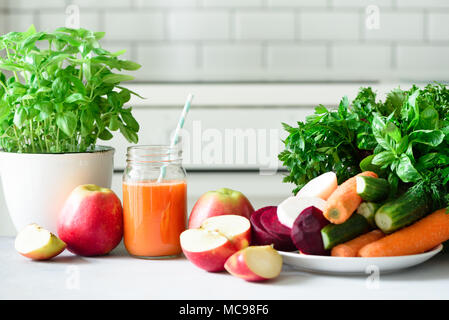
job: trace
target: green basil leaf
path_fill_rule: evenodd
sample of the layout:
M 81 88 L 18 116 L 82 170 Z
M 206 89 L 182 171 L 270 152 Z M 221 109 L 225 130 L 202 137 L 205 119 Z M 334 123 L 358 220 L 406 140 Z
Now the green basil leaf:
M 75 115 L 71 112 L 66 112 L 62 114 L 57 114 L 56 119 L 56 123 L 59 129 L 63 131 L 68 137 L 72 137 L 76 129 L 77 123 L 77 119 Z
M 401 141 L 401 137 L 402 138 L 400 129 L 394 124 L 394 123 L 390 122 L 386 125 L 385 129 L 385 133 L 398 143 Z
M 429 106 L 421 112 L 419 120 L 418 127 L 419 129 L 430 130 L 435 130 L 439 128 L 439 115 L 437 111 L 434 107 L 430 106 Z
M 105 129 L 100 133 L 99 138 L 106 141 L 107 140 L 109 140 L 113 138 L 113 135 L 106 129 Z
M 137 70 L 141 68 L 141 65 L 135 62 L 127 60 L 120 60 L 119 62 L 119 66 L 123 69 L 132 71 Z
M 81 112 L 80 120 L 81 122 L 81 134 L 83 137 L 87 136 L 92 133 L 94 126 L 94 116 L 93 118 L 89 111 L 90 110 L 85 110 Z
M 103 77 L 103 81 L 106 83 L 119 83 L 125 81 L 129 81 L 134 79 L 134 77 L 129 75 L 117 74 L 112 73 Z
M 68 103 L 73 103 L 79 101 L 87 101 L 87 97 L 80 93 L 73 93 L 65 99 L 65 102 Z
M 117 116 L 118 115 L 112 115 L 110 120 L 109 123 L 108 128 L 113 131 L 114 131 L 118 130 L 120 126 L 120 122 Z
M 318 105 L 320 106 L 315 107 L 315 113 L 318 114 L 324 114 L 328 112 L 327 108 L 322 105 Z
M 134 144 L 138 143 L 138 137 L 136 133 L 125 126 L 126 125 L 121 124 L 120 127 L 120 131 L 127 141 Z
M 109 91 L 107 99 L 109 104 L 115 109 L 117 109 L 121 107 L 122 106 L 122 102 L 118 93 L 114 91 L 110 92 Z
M 24 124 L 27 118 L 27 112 L 25 108 L 23 107 L 18 107 L 15 112 L 13 121 L 15 125 L 19 128 L 21 128 Z
M 396 154 L 401 154 L 405 152 L 409 146 L 409 138 L 408 136 L 404 136 L 399 142 L 397 145 L 396 150 Z
M 8 104 L 2 100 L 0 100 L 0 121 L 2 121 L 8 116 L 10 112 L 10 108 Z
M 373 117 L 372 126 L 373 135 L 375 138 L 380 147 L 381 147 L 385 150 L 393 150 L 393 149 L 389 141 L 389 139 L 385 132 L 386 128 L 386 124 L 382 118 L 376 113 Z
M 83 63 L 82 66 L 84 78 L 87 80 L 85 81 L 90 81 L 92 77 L 91 70 L 91 65 L 90 60 L 88 61 Z
M 119 93 L 119 95 L 121 102 L 122 105 L 129 101 L 131 97 L 131 93 L 130 91 L 126 89 L 122 89 Z
M 105 35 L 105 32 L 94 32 L 95 39 L 98 40 L 102 39 Z
M 86 89 L 83 83 L 79 78 L 74 76 L 69 76 L 70 80 L 73 84 L 77 91 L 83 95 L 86 96 Z
M 138 132 L 140 128 L 138 123 L 133 116 L 129 110 L 130 109 L 125 109 L 120 112 L 122 118 L 128 127 L 134 131 L 134 132 Z
M 410 159 L 406 154 L 402 154 L 400 158 L 397 163 L 396 173 L 401 180 L 406 183 L 413 182 L 415 182 L 421 179 L 421 175 L 419 173 L 413 165 Z
M 417 131 L 413 131 L 409 136 L 409 139 L 410 143 L 419 143 L 435 147 L 442 143 L 445 137 L 444 133 L 440 130 L 415 130 Z
M 373 164 L 378 166 L 382 166 L 391 164 L 396 158 L 395 154 L 393 152 L 389 151 L 384 151 L 378 154 L 375 154 L 371 162 Z
M 64 79 L 60 77 L 59 77 L 55 79 L 52 84 L 52 90 L 55 96 L 58 100 L 60 100 L 64 98 L 69 88 L 69 86 L 68 82 Z

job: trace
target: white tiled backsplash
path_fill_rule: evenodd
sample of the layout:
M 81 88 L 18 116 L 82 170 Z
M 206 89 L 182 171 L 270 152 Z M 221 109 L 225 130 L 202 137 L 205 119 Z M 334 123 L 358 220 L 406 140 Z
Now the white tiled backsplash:
M 449 0 L 166 0 L 0 0 L 0 28 L 2 32 L 25 30 L 33 22 L 38 29 L 51 30 L 66 23 L 66 5 L 73 4 L 79 5 L 81 27 L 107 31 L 104 46 L 113 50 L 127 48 L 127 58 L 140 62 L 144 66 L 137 73 L 137 81 L 262 81 L 391 80 L 449 80 Z M 378 27 L 366 27 L 375 16 L 372 11 L 379 11 Z

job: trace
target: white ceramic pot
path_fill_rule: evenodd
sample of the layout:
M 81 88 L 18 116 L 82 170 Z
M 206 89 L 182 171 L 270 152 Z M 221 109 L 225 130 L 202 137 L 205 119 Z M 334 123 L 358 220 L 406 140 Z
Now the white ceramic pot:
M 112 179 L 114 149 L 110 147 L 97 146 L 95 151 L 82 153 L 44 154 L 33 154 L 0 152 L 0 172 L 6 205 L 13 223 L 18 231 L 28 224 L 36 223 L 52 232 L 56 233 L 56 226 L 57 216 L 67 198 L 73 189 L 82 184 L 94 184 L 104 187 L 110 188 Z

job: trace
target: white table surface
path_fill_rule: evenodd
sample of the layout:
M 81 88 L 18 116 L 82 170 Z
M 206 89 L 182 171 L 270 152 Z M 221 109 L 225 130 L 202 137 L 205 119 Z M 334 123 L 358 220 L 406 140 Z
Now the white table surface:
M 26 259 L 14 251 L 14 239 L 10 237 L 0 237 L 0 299 L 249 299 L 253 300 L 264 299 L 449 299 L 449 254 L 440 254 L 422 265 L 391 274 L 380 275 L 378 288 L 373 287 L 367 276 L 327 276 L 293 270 L 285 265 L 281 275 L 277 279 L 263 283 L 249 283 L 225 273 L 208 273 L 197 268 L 184 258 L 168 260 L 143 260 L 130 257 L 121 245 L 108 256 L 89 258 L 75 256 L 66 251 L 51 261 L 37 262 Z

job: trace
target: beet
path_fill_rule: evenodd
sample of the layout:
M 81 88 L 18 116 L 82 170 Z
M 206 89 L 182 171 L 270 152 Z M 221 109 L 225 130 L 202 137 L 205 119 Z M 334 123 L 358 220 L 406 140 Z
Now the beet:
M 262 213 L 269 207 L 265 207 L 260 209 L 256 211 L 250 216 L 250 220 L 252 228 L 252 240 L 253 244 L 258 245 L 264 245 L 271 244 L 275 241 L 273 241 L 273 236 L 265 230 L 265 229 L 261 223 L 260 220 Z
M 276 206 L 269 206 L 260 209 L 256 211 L 251 215 L 250 220 L 252 228 L 252 240 L 254 245 L 268 245 L 273 244 L 274 248 L 281 251 L 295 251 L 296 249 L 290 237 L 288 238 L 283 235 L 275 233 L 271 230 L 267 230 L 261 222 L 262 217 L 266 212 L 270 216 L 274 214 L 276 216 Z
M 303 210 L 295 220 L 291 232 L 291 238 L 294 244 L 301 253 L 313 255 L 330 255 L 330 251 L 324 249 L 324 246 L 321 234 L 321 229 L 330 223 L 323 215 L 322 211 L 313 206 L 311 206 Z
M 271 206 L 269 207 L 265 207 L 266 209 L 261 215 L 260 222 L 265 229 L 270 233 L 282 240 L 286 239 L 291 240 L 290 237 L 291 229 L 284 225 L 279 222 L 277 215 L 277 206 Z

